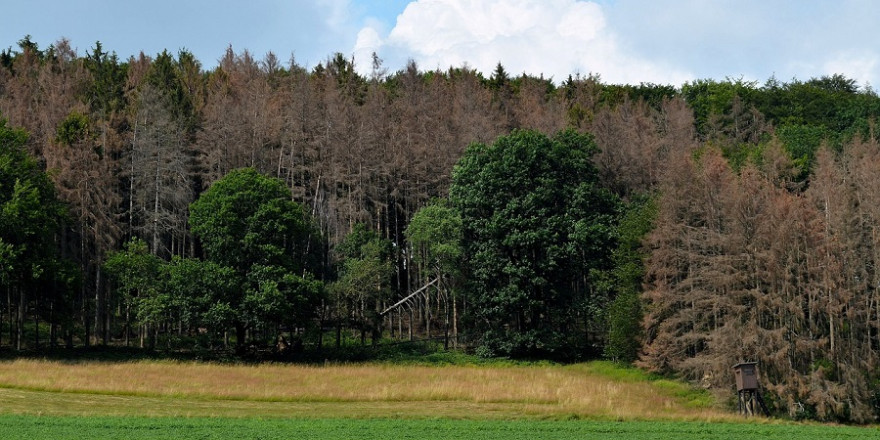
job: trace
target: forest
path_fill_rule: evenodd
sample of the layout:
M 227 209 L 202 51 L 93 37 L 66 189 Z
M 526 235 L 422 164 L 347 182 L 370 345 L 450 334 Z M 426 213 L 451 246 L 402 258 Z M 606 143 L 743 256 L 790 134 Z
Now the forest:
M 354 61 L 336 53 L 310 70 L 270 53 L 261 58 L 229 48 L 209 70 L 187 50 L 121 59 L 98 43 L 81 55 L 64 39 L 42 49 L 27 36 L 0 53 L 0 346 L 5 350 L 61 350 L 91 346 L 141 347 L 145 350 L 259 352 L 292 359 L 303 353 L 424 340 L 489 356 L 571 361 L 605 356 L 659 373 L 679 376 L 709 388 L 733 391 L 731 366 L 742 361 L 758 361 L 767 403 L 776 414 L 824 420 L 870 422 L 880 417 L 880 195 L 880 138 L 874 130 L 880 99 L 872 89 L 840 75 L 800 80 L 701 79 L 679 85 L 607 85 L 595 74 L 557 79 L 511 74 L 500 64 L 489 76 L 465 67 L 423 71 L 413 62 L 391 73 L 374 54 L 369 75 L 357 74 Z

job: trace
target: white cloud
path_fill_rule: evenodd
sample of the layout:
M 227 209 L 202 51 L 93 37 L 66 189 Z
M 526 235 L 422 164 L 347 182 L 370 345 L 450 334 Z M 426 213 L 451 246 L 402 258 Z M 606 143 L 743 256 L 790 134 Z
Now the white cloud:
M 829 60 L 824 63 L 823 68 L 824 74 L 829 75 L 844 72 L 848 78 L 854 79 L 862 86 L 870 85 L 876 87 L 872 80 L 876 78 L 876 74 L 878 66 L 878 56 L 873 53 L 864 52 L 864 53 L 847 52 L 840 54 L 834 58 Z
M 753 79 L 763 82 L 772 76 L 781 81 L 802 80 L 838 72 L 856 80 L 862 85 L 869 80 L 875 87 L 880 76 L 874 67 L 880 67 L 880 53 L 875 42 L 880 38 L 880 27 L 876 26 L 876 17 L 880 16 L 880 2 L 867 0 L 768 1 L 764 0 L 711 1 L 699 0 L 616 0 L 604 2 L 603 10 L 609 27 L 614 30 L 618 43 L 635 57 L 685 68 L 700 78 L 723 79 L 727 77 Z
M 573 74 L 597 73 L 607 82 L 636 84 L 640 82 L 668 83 L 678 85 L 693 77 L 686 72 L 630 55 L 620 47 L 614 34 L 606 25 L 606 20 L 601 5 L 587 1 L 565 0 L 419 0 L 409 4 L 386 37 L 382 37 L 376 28 L 368 26 L 360 30 L 354 50 L 361 71 L 368 71 L 370 55 L 375 50 L 392 70 L 400 68 L 407 59 L 414 59 L 422 69 L 446 68 L 467 65 L 488 74 L 500 62 L 513 76 L 522 73 L 552 77 L 558 82 Z
M 355 54 L 368 50 L 371 51 L 379 48 L 382 44 L 381 38 L 376 30 L 371 27 L 365 27 L 358 32 L 355 48 Z

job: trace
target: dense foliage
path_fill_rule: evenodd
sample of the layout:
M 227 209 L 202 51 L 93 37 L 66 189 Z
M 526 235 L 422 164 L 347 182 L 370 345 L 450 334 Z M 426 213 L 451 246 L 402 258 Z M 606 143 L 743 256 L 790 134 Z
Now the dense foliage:
M 294 329 L 306 326 L 315 315 L 323 290 L 315 275 L 317 265 L 314 254 L 322 249 L 320 239 L 300 205 L 290 200 L 290 193 L 280 180 L 260 175 L 251 168 L 232 171 L 209 188 L 190 208 L 191 229 L 205 248 L 206 259 L 174 257 L 167 262 L 149 253 L 146 243 L 136 238 L 129 242 L 124 251 L 111 253 L 104 267 L 117 284 L 117 291 L 123 294 L 126 311 L 126 326 L 130 327 L 128 310 L 134 310 L 138 322 L 153 329 L 152 347 L 160 325 L 170 320 L 179 324 L 180 329 L 205 328 L 209 337 L 233 328 L 239 348 L 246 342 L 248 329 Z
M 236 275 L 235 288 L 224 299 L 232 314 L 238 344 L 244 344 L 246 330 L 258 324 L 282 324 L 288 329 L 301 327 L 311 319 L 321 298 L 321 288 L 314 276 L 320 273 L 323 242 L 301 205 L 291 200 L 290 191 L 281 180 L 265 177 L 251 168 L 232 171 L 214 184 L 191 205 L 189 221 L 192 233 L 199 238 L 208 261 L 230 269 Z
M 572 131 L 561 131 L 552 138 L 534 131 L 517 131 L 499 138 L 490 146 L 476 143 L 470 147 L 454 170 L 450 199 L 461 215 L 464 250 L 464 268 L 474 329 L 479 332 L 482 352 L 493 355 L 545 355 L 567 350 L 585 351 L 587 343 L 580 328 L 587 329 L 590 339 L 602 323 L 597 311 L 604 309 L 608 299 L 597 296 L 591 280 L 592 272 L 608 269 L 616 201 L 610 193 L 599 185 L 597 172 L 590 159 L 598 151 L 592 138 Z
M 880 170 L 875 122 L 880 112 L 880 97 L 839 74 L 802 81 L 699 80 L 680 85 L 608 85 L 595 76 L 568 78 L 558 84 L 541 77 L 509 75 L 501 65 L 487 77 L 466 67 L 421 72 L 414 63 L 389 75 L 376 58 L 373 74 L 364 77 L 339 53 L 310 70 L 268 54 L 262 59 L 229 50 L 208 70 L 187 51 L 121 60 L 98 44 L 81 57 L 65 39 L 43 50 L 27 36 L 0 56 L 0 130 L 0 326 L 0 342 L 19 348 L 129 344 L 186 350 L 234 346 L 265 350 L 283 334 L 319 350 L 330 332 L 337 345 L 435 337 L 491 355 L 581 357 L 603 355 L 731 390 L 729 366 L 743 360 L 757 360 L 772 409 L 798 417 L 868 421 L 880 414 L 880 309 L 874 180 Z
M 6 288 L 7 298 L 16 297 L 20 304 L 30 301 L 44 304 L 40 312 L 45 320 L 55 307 L 64 308 L 69 288 L 73 287 L 75 279 L 69 266 L 61 256 L 54 244 L 53 237 L 62 223 L 65 214 L 62 204 L 57 200 L 54 188 L 48 175 L 39 168 L 37 161 L 24 150 L 27 136 L 23 130 L 8 127 L 5 119 L 0 118 L 0 285 Z M 11 307 L 8 311 L 8 327 L 12 345 L 21 348 L 25 311 L 20 308 L 14 316 Z

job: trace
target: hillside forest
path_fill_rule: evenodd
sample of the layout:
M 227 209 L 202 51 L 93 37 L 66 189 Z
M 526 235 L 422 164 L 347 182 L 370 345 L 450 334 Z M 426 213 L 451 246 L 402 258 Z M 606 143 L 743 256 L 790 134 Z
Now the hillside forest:
M 678 86 L 605 84 L 598 75 L 547 78 L 507 72 L 501 64 L 488 76 L 467 67 L 423 71 L 412 61 L 402 70 L 390 73 L 374 55 L 369 76 L 358 74 L 353 60 L 336 53 L 310 70 L 270 53 L 261 58 L 229 49 L 210 70 L 186 51 L 121 59 L 98 43 L 81 55 L 64 39 L 44 49 L 27 36 L 0 54 L 0 345 L 6 350 L 64 350 L 87 346 L 122 346 L 171 351 L 250 353 L 266 351 L 291 359 L 310 353 L 425 339 L 485 356 L 572 361 L 602 356 L 733 393 L 732 364 L 758 361 L 766 401 L 776 415 L 869 423 L 880 415 L 880 151 L 875 125 L 880 99 L 873 90 L 841 75 L 760 83 L 733 78 L 696 80 Z

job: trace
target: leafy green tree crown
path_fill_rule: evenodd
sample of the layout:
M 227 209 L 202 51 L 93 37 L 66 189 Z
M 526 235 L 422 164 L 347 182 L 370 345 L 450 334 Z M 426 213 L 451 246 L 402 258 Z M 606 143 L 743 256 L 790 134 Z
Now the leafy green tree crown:
M 189 222 L 193 233 L 199 238 L 209 259 L 243 273 L 248 272 L 252 265 L 281 266 L 295 271 L 306 269 L 308 240 L 314 231 L 301 205 L 291 200 L 290 191 L 281 180 L 267 177 L 250 168 L 232 171 L 222 179 L 216 182 L 191 205 Z
M 497 139 L 493 145 L 476 144 L 469 147 L 453 172 L 450 199 L 461 215 L 465 264 L 471 283 L 470 290 L 474 323 L 482 332 L 482 340 L 488 354 L 527 354 L 559 350 L 572 345 L 569 323 L 587 316 L 585 311 L 593 302 L 588 284 L 591 271 L 608 268 L 613 247 L 612 228 L 617 203 L 615 198 L 598 184 L 597 171 L 589 158 L 598 151 L 592 137 L 569 130 L 560 132 L 551 138 L 537 131 L 517 131 Z

